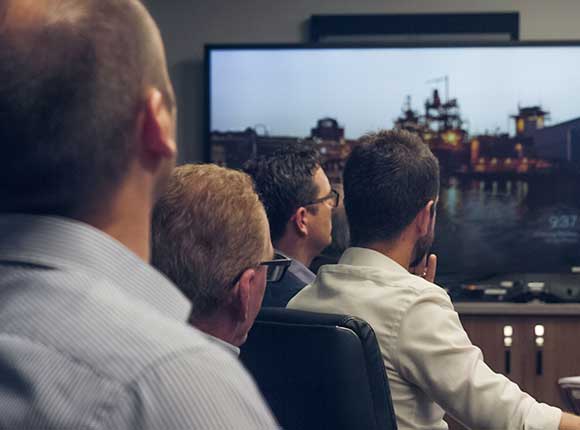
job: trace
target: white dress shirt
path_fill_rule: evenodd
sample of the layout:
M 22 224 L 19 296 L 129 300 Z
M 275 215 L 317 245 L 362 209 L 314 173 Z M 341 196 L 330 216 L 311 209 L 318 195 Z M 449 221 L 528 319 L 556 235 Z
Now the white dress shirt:
M 388 377 L 399 430 L 421 429 L 436 430 L 448 428 L 443 419 L 445 411 L 472 429 L 506 430 L 510 429 L 533 430 L 557 430 L 561 417 L 560 409 L 539 403 L 502 375 L 495 373 L 485 364 L 480 350 L 471 343 L 446 292 L 438 286 L 410 273 L 393 260 L 373 250 L 361 248 L 348 248 L 337 265 L 326 265 L 321 268 L 315 281 L 300 292 L 289 302 L 288 308 L 319 312 L 351 314 L 367 321 L 374 328 L 381 350 Z

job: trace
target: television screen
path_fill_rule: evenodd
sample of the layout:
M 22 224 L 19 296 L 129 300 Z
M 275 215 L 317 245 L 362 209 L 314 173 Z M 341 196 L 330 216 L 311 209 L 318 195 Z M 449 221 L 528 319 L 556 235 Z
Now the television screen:
M 338 189 L 345 160 L 361 134 L 383 128 L 405 129 L 418 133 L 441 162 L 441 187 L 434 251 L 439 255 L 439 274 L 458 281 L 475 280 L 508 273 L 572 273 L 580 264 L 580 104 L 575 98 L 580 95 L 580 47 L 570 43 L 489 45 L 357 47 L 267 46 L 216 46 L 207 48 L 208 134 L 211 161 L 236 168 L 253 155 L 273 152 L 280 146 L 306 140 L 318 146 L 326 173 Z

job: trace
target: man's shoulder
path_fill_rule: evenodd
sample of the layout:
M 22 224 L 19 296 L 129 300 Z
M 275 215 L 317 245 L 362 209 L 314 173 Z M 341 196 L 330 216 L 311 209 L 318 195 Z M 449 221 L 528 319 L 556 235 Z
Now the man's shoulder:
M 22 341 L 86 366 L 105 377 L 124 382 L 130 381 L 146 368 L 177 354 L 195 355 L 196 351 L 208 348 L 209 343 L 201 333 L 183 322 L 167 317 L 154 307 L 127 294 L 110 280 L 93 276 L 81 271 L 67 271 L 42 268 L 29 268 L 21 271 L 1 271 L 0 276 L 0 297 L 5 305 L 0 312 L 0 334 L 19 337 Z
M 101 417 L 107 422 L 104 428 L 127 428 L 127 424 L 137 419 L 141 428 L 208 428 L 231 428 L 237 421 L 241 428 L 273 428 L 274 423 L 253 382 L 233 355 L 221 347 L 212 343 L 202 333 L 183 322 L 168 316 L 149 304 L 127 295 L 111 281 L 80 272 L 33 268 L 7 270 L 5 266 L 0 272 L 0 362 L 9 365 L 13 374 L 35 388 L 40 402 L 45 398 L 54 408 L 41 417 L 25 419 L 32 407 L 24 393 L 14 393 L 23 408 L 12 414 L 7 422 L 19 423 L 28 422 L 44 424 L 58 414 L 61 426 L 92 420 L 91 413 L 106 404 L 108 412 Z M 53 400 L 57 397 L 66 405 L 67 416 Z M 0 411 L 5 412 L 6 398 L 0 397 Z M 207 411 L 220 411 L 220 416 Z M 230 405 L 235 404 L 234 410 L 228 411 Z
M 269 283 L 269 285 L 276 287 L 291 289 L 300 289 L 306 285 L 307 283 L 302 280 L 297 276 L 288 270 L 280 281 L 276 283 Z
M 321 267 L 315 281 L 306 287 L 296 295 L 289 305 L 289 307 L 303 308 L 305 306 L 313 306 L 315 301 L 318 307 L 321 301 L 353 301 L 363 302 L 371 300 L 376 304 L 385 303 L 400 308 L 405 308 L 411 306 L 413 302 L 427 298 L 443 301 L 449 301 L 449 297 L 443 288 L 420 277 L 407 273 L 389 271 L 374 267 L 367 267 L 344 264 L 334 264 Z
M 327 265 L 322 267 L 318 277 L 320 284 L 325 284 L 329 285 L 342 283 L 346 286 L 353 284 L 363 284 L 370 287 L 387 288 L 394 288 L 412 293 L 417 295 L 426 294 L 446 295 L 445 291 L 438 285 L 418 276 L 405 271 L 395 271 L 381 268 L 343 264 L 336 264 L 334 265 Z
M 442 298 L 448 300 L 450 300 L 449 296 L 445 289 L 437 284 L 417 275 L 409 274 L 408 279 L 405 283 L 406 286 L 414 291 L 417 296 L 430 296 Z
M 289 301 L 305 287 L 306 283 L 289 271 L 287 271 L 284 276 L 279 282 L 271 283 L 269 282 L 266 289 L 263 300 L 263 306 L 268 307 L 285 307 Z

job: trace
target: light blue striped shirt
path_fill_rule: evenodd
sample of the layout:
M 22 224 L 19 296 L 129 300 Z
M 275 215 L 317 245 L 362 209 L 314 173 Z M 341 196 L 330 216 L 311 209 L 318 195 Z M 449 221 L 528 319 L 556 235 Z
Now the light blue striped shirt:
M 0 429 L 204 429 L 265 429 L 278 428 L 254 383 L 232 354 L 208 340 L 199 332 L 185 323 L 189 314 L 190 304 L 166 278 L 114 239 L 86 224 L 62 218 L 21 215 L 1 215 L 0 220 Z

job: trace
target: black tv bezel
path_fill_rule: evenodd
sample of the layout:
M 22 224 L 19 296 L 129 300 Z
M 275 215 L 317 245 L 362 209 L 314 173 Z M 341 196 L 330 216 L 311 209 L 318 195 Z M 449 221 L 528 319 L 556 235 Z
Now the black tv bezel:
M 251 43 L 229 44 L 205 44 L 204 49 L 204 72 L 203 141 L 204 162 L 211 162 L 211 144 L 210 139 L 211 129 L 211 102 L 210 98 L 211 80 L 211 66 L 210 55 L 212 51 L 257 50 L 305 50 L 350 49 L 393 49 L 454 48 L 483 48 L 538 47 L 580 47 L 580 40 L 551 40 L 547 41 L 498 41 L 466 42 L 459 41 L 451 42 L 439 42 L 379 43 L 289 43 Z

